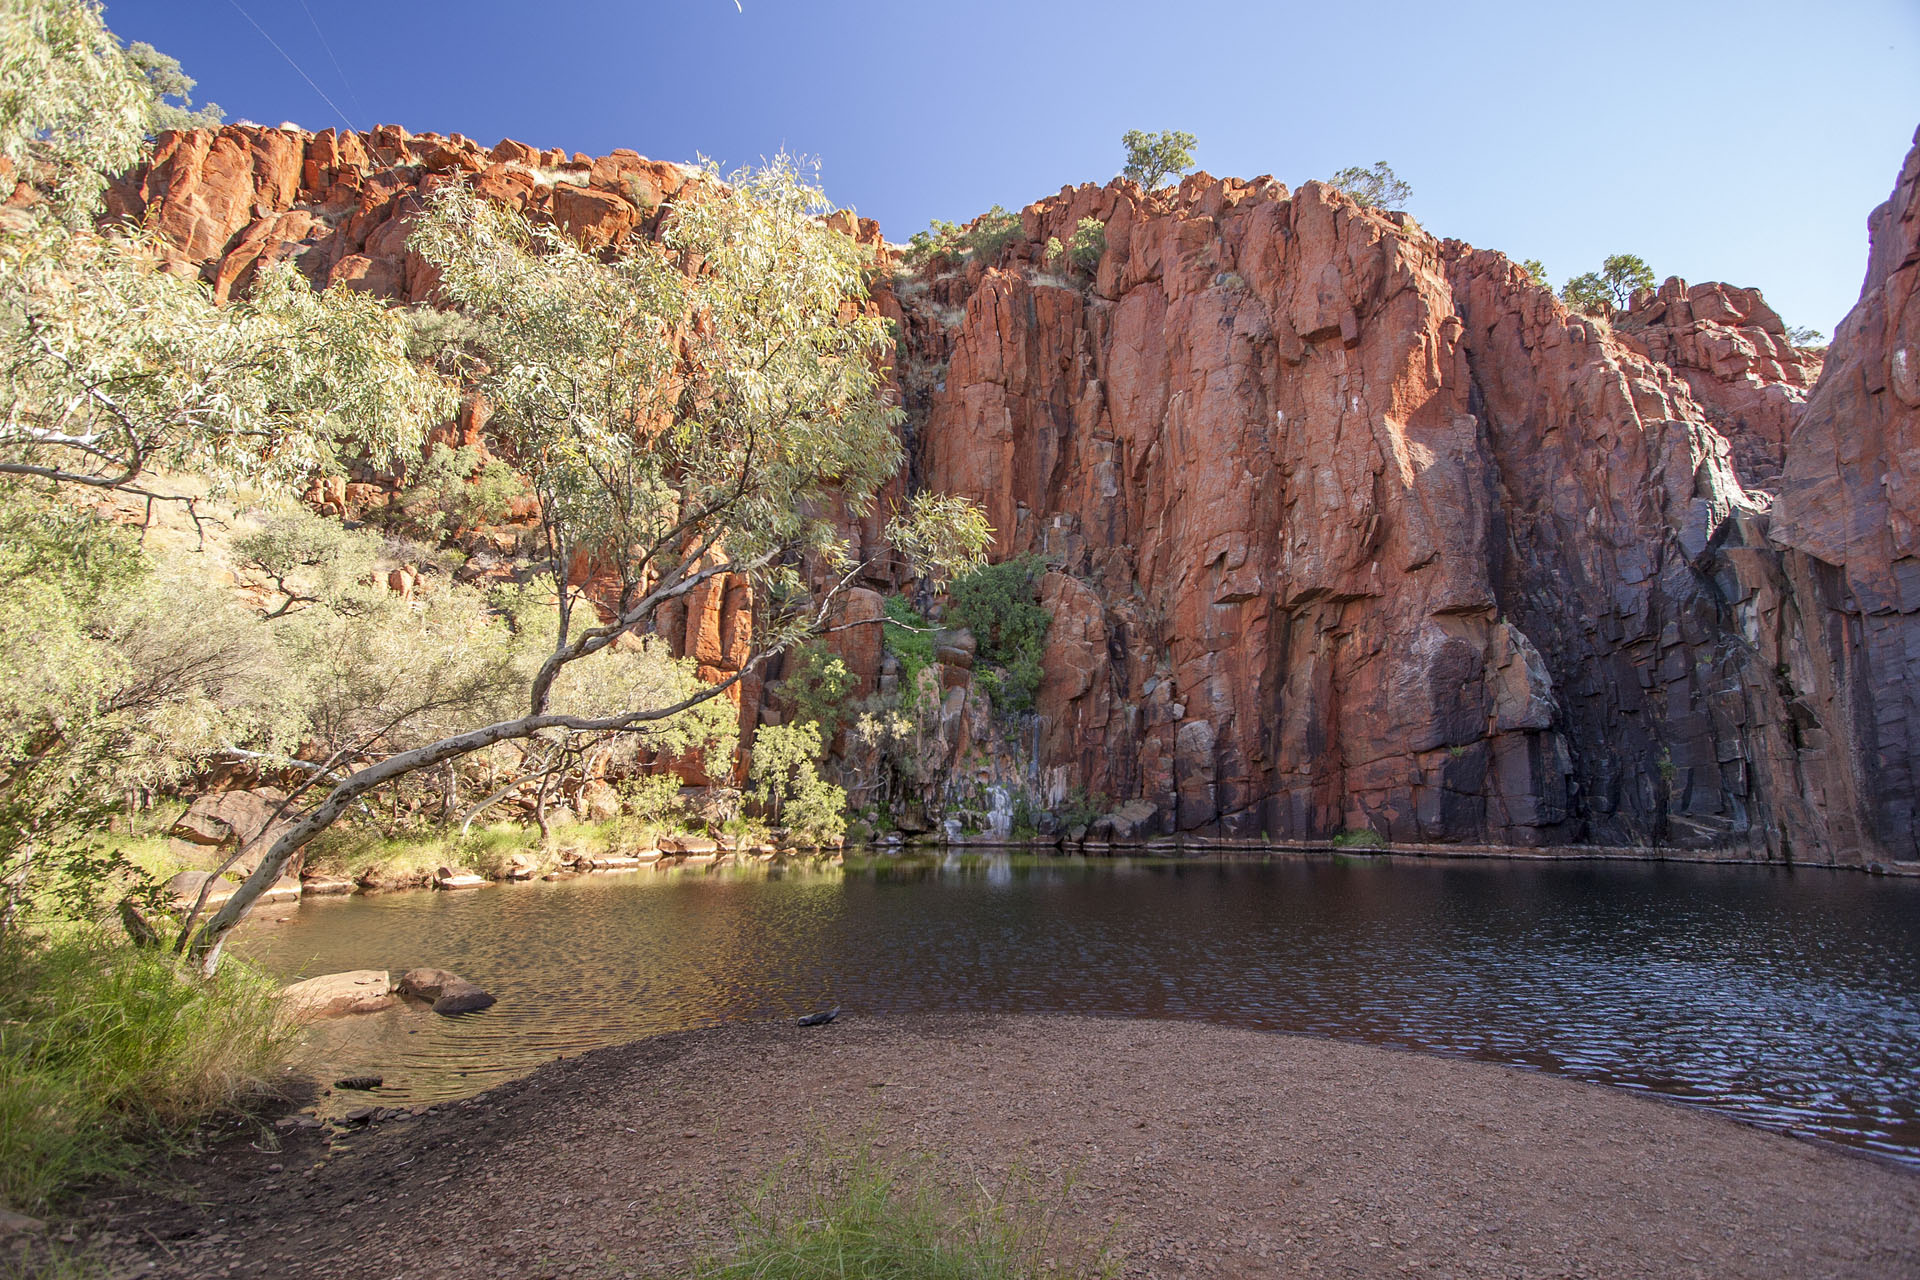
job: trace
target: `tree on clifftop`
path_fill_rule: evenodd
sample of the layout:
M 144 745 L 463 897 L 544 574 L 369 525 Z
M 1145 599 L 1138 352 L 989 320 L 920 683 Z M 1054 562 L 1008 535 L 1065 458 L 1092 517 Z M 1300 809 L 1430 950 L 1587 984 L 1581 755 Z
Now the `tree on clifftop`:
M 1607 317 L 1628 307 L 1635 292 L 1654 287 L 1656 280 L 1654 272 L 1640 257 L 1629 254 L 1618 254 L 1605 257 L 1601 270 L 1569 279 L 1561 291 L 1561 298 L 1571 309 L 1599 317 Z
M 1184 172 L 1193 166 L 1191 151 L 1198 144 L 1194 134 L 1178 131 L 1148 133 L 1130 129 L 1122 137 L 1127 159 L 1122 175 L 1137 182 L 1146 191 L 1156 190 L 1170 178 Z
M 1364 207 L 1376 207 L 1386 209 L 1401 209 L 1412 194 L 1411 187 L 1397 177 L 1386 161 L 1378 161 L 1372 167 L 1349 166 L 1336 172 L 1328 182 Z

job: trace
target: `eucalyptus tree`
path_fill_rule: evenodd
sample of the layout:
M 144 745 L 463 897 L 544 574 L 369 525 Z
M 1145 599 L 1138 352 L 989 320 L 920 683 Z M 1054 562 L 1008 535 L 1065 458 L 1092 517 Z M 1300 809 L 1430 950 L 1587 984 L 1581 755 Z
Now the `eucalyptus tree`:
M 1180 175 L 1193 166 L 1192 150 L 1197 144 L 1196 135 L 1182 131 L 1143 132 L 1139 130 L 1129 130 L 1121 137 L 1126 159 L 1122 175 L 1139 183 L 1142 189 L 1150 192 L 1158 189 L 1170 178 Z
M 788 158 L 725 178 L 709 167 L 667 211 L 657 239 L 636 242 L 611 262 L 586 252 L 560 232 L 449 184 L 432 195 L 411 244 L 439 270 L 444 297 L 468 317 L 463 340 L 474 384 L 494 408 L 493 425 L 538 497 L 552 609 L 544 658 L 526 675 L 519 712 L 328 773 L 234 896 L 194 935 L 190 949 L 210 968 L 223 938 L 304 846 L 362 797 L 408 775 L 495 745 L 549 734 L 600 736 L 652 733 L 710 704 L 772 655 L 831 625 L 834 596 L 861 568 L 844 517 L 866 515 L 901 462 L 898 409 L 883 364 L 891 346 L 885 322 L 865 302 L 869 252 L 825 222 L 831 206 Z M 603 685 L 593 673 L 655 632 L 664 614 L 710 584 L 740 578 L 754 586 L 756 655 L 725 680 Z M 952 570 L 978 561 L 990 535 L 977 507 L 931 496 L 897 508 L 889 524 L 889 545 L 932 566 Z M 802 567 L 824 568 L 824 587 L 810 591 Z
M 199 491 L 250 482 L 280 492 L 357 454 L 383 461 L 416 453 L 425 431 L 452 409 L 454 385 L 407 360 L 407 320 L 345 290 L 318 296 L 286 265 L 267 269 L 247 299 L 221 308 L 198 280 L 169 271 L 161 243 L 134 230 L 100 230 L 94 222 L 109 175 L 136 165 L 172 94 L 188 87 L 171 60 L 120 45 L 92 0 L 0 0 L 0 176 L 28 181 L 34 198 L 0 212 L 0 666 L 0 930 L 46 868 L 84 856 L 89 821 L 104 815 L 129 775 L 159 779 L 248 719 L 261 685 L 251 679 L 271 646 L 190 582 L 150 573 L 146 557 L 74 496 L 105 493 L 193 504 Z

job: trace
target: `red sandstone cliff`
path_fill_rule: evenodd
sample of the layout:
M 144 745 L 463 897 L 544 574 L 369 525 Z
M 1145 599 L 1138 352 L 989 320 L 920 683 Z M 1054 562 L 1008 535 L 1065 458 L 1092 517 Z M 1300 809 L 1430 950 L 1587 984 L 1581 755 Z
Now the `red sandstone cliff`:
M 1132 830 L 1308 838 L 1368 827 L 1395 839 L 1686 844 L 1841 862 L 1914 856 L 1915 707 L 1906 691 L 1915 593 L 1913 442 L 1920 396 L 1915 158 L 1878 214 L 1867 286 L 1803 412 L 1814 369 L 1755 291 L 1670 281 L 1612 325 L 1571 314 L 1502 256 L 1430 236 L 1407 215 L 1364 210 L 1325 186 L 1189 178 L 1175 191 L 1146 194 L 1128 182 L 1068 189 L 1022 212 L 1022 234 L 996 261 L 899 281 L 878 302 L 900 321 L 913 481 L 985 502 L 1005 551 L 1038 550 L 1053 564 L 1041 597 L 1054 616 L 1036 722 L 1011 756 L 982 749 L 993 728 L 956 664 L 933 763 L 1059 799 L 1078 787 L 1125 802 Z M 120 214 L 154 219 L 220 292 L 240 288 L 263 255 L 292 255 L 311 278 L 413 302 L 431 296 L 431 274 L 404 249 L 412 201 L 435 183 L 464 179 L 611 252 L 674 196 L 687 172 L 621 151 L 600 159 L 382 130 L 359 137 L 233 128 L 166 138 L 154 166 L 115 189 Z M 685 649 L 717 668 L 733 662 L 748 601 L 724 594 L 685 619 Z M 1107 223 L 1107 250 L 1091 280 L 1049 274 L 1041 246 L 1091 215 Z M 865 686 L 881 680 L 878 648 L 848 654 Z

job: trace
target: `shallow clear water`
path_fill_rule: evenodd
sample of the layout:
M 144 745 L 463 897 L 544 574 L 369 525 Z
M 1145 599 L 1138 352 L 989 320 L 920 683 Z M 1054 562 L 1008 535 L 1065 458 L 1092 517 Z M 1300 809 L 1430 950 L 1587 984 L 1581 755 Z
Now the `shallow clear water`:
M 323 1024 L 313 1031 L 306 1062 L 325 1078 L 367 1070 L 386 1076 L 382 1099 L 420 1102 L 470 1094 L 557 1057 L 650 1034 L 735 1020 L 787 1017 L 838 1003 L 852 1016 L 949 1010 L 1052 1012 L 1202 1020 L 1355 1039 L 1510 1063 L 1685 1099 L 1758 1123 L 1854 1144 L 1920 1165 L 1920 883 L 1825 871 L 1656 864 L 1543 864 L 1356 858 L 1248 862 L 1082 861 L 978 854 L 931 863 L 882 863 L 841 873 L 649 872 L 454 892 L 308 901 L 281 922 L 250 927 L 239 948 L 289 979 L 349 968 L 449 967 L 500 997 L 486 1013 L 448 1020 L 411 1008 Z

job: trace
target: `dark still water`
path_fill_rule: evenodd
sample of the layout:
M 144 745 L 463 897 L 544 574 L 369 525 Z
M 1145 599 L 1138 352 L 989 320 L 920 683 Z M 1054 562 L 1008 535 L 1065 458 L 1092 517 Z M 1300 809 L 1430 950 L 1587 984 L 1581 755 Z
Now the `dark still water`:
M 1047 1012 L 1200 1020 L 1348 1038 L 1509 1063 L 1685 1099 L 1772 1127 L 1844 1141 L 1920 1165 L 1920 883 L 1832 872 L 1657 864 L 1436 863 L 1384 858 L 1255 862 L 1076 861 L 975 854 L 934 863 L 886 863 L 840 872 L 656 871 L 449 893 L 308 901 L 286 923 L 257 925 L 240 948 L 288 979 L 352 968 L 449 967 L 501 997 L 487 1013 L 451 1020 L 410 1008 L 316 1026 L 306 1059 L 317 1073 L 382 1072 L 385 1098 L 416 1102 L 469 1094 L 554 1058 L 655 1033 L 734 1020 L 780 1018 L 839 1003 L 850 1017 L 948 1010 Z

